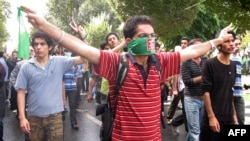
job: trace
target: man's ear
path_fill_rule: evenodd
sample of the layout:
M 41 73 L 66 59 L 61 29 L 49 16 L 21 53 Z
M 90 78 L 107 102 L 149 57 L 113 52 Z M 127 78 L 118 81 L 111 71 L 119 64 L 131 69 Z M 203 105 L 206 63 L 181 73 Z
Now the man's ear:
M 220 51 L 221 50 L 221 46 L 219 46 L 216 48 Z
M 53 48 L 53 46 L 49 46 L 49 50 L 50 52 Z
M 130 38 L 125 38 L 126 43 L 130 42 L 132 39 Z

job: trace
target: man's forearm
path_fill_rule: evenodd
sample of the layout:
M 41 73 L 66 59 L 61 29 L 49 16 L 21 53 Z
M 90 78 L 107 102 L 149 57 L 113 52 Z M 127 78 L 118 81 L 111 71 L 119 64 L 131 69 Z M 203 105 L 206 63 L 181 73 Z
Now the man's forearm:
M 234 101 L 232 101 L 232 105 L 233 113 L 233 119 L 235 124 L 238 124 L 238 120 L 236 111 L 234 103 Z
M 25 107 L 26 103 L 25 105 L 26 101 L 25 103 L 26 90 L 19 90 L 21 89 L 18 90 L 17 99 L 18 111 L 19 115 L 19 119 L 21 120 L 25 118 L 26 118 L 25 113 Z
M 207 114 L 208 118 L 212 118 L 216 116 L 215 115 L 212 108 L 211 104 L 210 93 L 209 92 L 205 92 L 205 94 L 203 96 L 204 105 L 207 112 Z
M 95 77 L 90 77 L 89 80 L 89 89 L 87 90 L 89 90 L 88 94 L 91 94 L 96 82 L 96 81 Z
M 94 64 L 99 64 L 100 52 L 99 50 L 84 43 L 78 38 L 74 36 L 67 33 L 63 34 L 64 31 L 61 30 L 52 24 L 48 22 L 45 22 L 40 26 L 38 28 L 46 33 L 52 38 L 56 41 L 62 39 L 60 43 L 62 45 L 66 48 L 75 53 L 76 53 L 81 56 L 84 57 Z

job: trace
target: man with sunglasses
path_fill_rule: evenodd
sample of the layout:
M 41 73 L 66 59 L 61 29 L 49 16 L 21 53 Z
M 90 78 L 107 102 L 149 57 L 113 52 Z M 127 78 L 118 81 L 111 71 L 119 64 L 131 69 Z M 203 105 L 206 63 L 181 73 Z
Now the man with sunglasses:
M 155 35 L 153 25 L 151 20 L 148 16 L 142 15 L 137 15 L 127 20 L 124 26 L 123 31 L 124 37 L 128 44 L 127 45 L 129 54 L 128 57 L 129 69 L 125 79 L 119 90 L 119 94 L 116 109 L 116 113 L 112 133 L 112 140 L 162 140 L 161 138 L 160 119 L 161 107 L 160 81 L 166 79 L 170 76 L 180 73 L 180 63 L 189 59 L 200 56 L 211 50 L 211 44 L 217 45 L 228 39 L 227 31 L 231 30 L 231 25 L 223 29 L 219 37 L 208 42 L 192 46 L 180 52 L 167 52 L 155 53 L 154 42 L 155 44 Z M 104 77 L 109 81 L 110 87 L 110 91 L 109 95 L 111 102 L 111 107 L 114 107 L 114 95 L 115 81 L 117 73 L 120 55 L 118 53 L 99 50 L 84 43 L 77 38 L 61 30 L 36 14 L 36 12 L 27 7 L 21 7 L 26 11 L 29 22 L 35 27 L 43 31 L 55 40 L 59 40 L 62 45 L 69 50 L 76 53 L 81 56 L 87 58 L 90 62 L 94 64 L 94 69 L 96 73 Z M 155 62 L 154 58 L 150 55 L 156 54 L 160 62 L 161 72 L 161 78 L 154 64 Z

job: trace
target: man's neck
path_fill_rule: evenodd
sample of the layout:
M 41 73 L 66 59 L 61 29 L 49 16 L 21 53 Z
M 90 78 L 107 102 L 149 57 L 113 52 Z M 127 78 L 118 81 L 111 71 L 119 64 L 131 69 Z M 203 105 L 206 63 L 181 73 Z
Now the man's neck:
M 135 60 L 138 64 L 142 65 L 145 71 L 149 70 L 148 69 L 148 56 L 133 56 Z
M 43 69 L 45 67 L 48 61 L 49 57 L 50 56 L 45 56 L 47 57 L 36 57 L 36 61 L 40 67 L 41 66 Z
M 141 65 L 146 65 L 147 64 L 148 56 L 133 56 L 136 62 Z
M 226 65 L 229 65 L 230 63 L 230 54 L 219 53 L 217 56 L 217 59 L 222 63 Z

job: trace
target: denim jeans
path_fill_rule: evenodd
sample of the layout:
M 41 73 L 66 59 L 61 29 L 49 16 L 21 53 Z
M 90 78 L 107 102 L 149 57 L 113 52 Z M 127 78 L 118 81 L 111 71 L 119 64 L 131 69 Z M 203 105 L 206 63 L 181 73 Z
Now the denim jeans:
M 3 141 L 3 117 L 0 117 L 0 141 Z
M 188 131 L 187 135 L 185 139 L 185 141 L 199 141 L 199 137 L 201 130 L 201 124 L 204 112 L 204 103 L 201 97 L 185 96 L 184 97 L 184 106 L 186 114 L 187 122 Z

